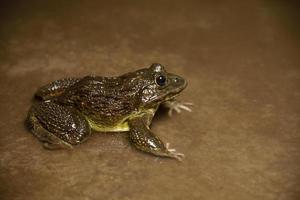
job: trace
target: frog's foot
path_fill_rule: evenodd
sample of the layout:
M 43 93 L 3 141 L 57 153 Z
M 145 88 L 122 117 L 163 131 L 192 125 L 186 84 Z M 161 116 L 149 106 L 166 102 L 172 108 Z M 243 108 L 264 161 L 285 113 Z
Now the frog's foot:
M 164 106 L 168 108 L 169 108 L 168 115 L 171 117 L 173 113 L 174 109 L 177 113 L 181 113 L 181 110 L 184 110 L 189 112 L 193 111 L 187 106 L 192 106 L 193 104 L 194 103 L 186 102 L 182 103 L 174 100 L 172 101 L 168 101 L 164 102 Z
M 182 159 L 186 156 L 182 153 L 180 153 L 176 152 L 176 149 L 172 148 L 168 148 L 170 147 L 170 143 L 166 143 L 165 147 L 166 147 L 167 152 L 166 156 L 174 158 L 180 161 L 182 161 Z
M 50 150 L 63 149 L 73 149 L 73 146 L 70 144 L 66 142 L 60 141 L 58 143 L 54 143 L 52 140 L 50 144 L 50 142 L 43 142 L 43 147 L 46 149 Z

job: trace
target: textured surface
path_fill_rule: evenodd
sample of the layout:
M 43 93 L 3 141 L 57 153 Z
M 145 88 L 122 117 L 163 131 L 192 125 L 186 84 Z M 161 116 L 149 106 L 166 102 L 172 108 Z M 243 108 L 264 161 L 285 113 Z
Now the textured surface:
M 299 6 L 291 1 L 249 1 L 245 4 L 238 1 L 193 2 L 171 1 L 130 1 L 104 1 L 52 1 L 40 3 L 30 0 L 0 5 L 0 35 L 1 101 L 0 128 L 0 196 L 2 200 L 13 199 L 31 200 L 78 199 L 228 199 L 300 200 L 300 57 Z M 165 112 L 159 113 L 153 123 L 153 131 L 179 151 L 187 154 L 183 164 L 174 160 L 157 158 L 139 152 L 129 145 L 126 134 L 94 134 L 88 141 L 71 151 L 46 151 L 36 139 L 25 129 L 23 122 L 31 103 L 32 96 L 38 87 L 55 79 L 93 74 L 112 76 L 134 70 L 141 66 L 147 66 L 153 62 L 160 62 L 166 65 L 168 70 L 181 75 L 189 81 L 189 85 L 179 99 L 195 103 L 194 111 L 168 118 Z

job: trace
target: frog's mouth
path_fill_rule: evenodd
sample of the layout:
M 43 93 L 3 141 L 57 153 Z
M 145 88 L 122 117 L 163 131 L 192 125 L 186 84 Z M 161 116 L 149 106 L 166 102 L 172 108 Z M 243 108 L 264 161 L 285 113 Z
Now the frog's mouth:
M 187 87 L 187 81 L 183 78 L 179 76 L 171 74 L 169 74 L 168 77 L 169 77 L 168 79 L 170 83 L 167 85 L 169 85 L 167 90 L 169 90 L 171 95 L 174 94 L 174 95 L 178 94 Z
M 175 90 L 170 92 L 170 93 L 166 95 L 167 97 L 166 98 L 167 102 L 168 100 L 172 100 L 176 98 L 180 93 L 182 91 L 187 87 L 187 83 L 186 82 L 184 86 L 180 88 L 176 88 Z

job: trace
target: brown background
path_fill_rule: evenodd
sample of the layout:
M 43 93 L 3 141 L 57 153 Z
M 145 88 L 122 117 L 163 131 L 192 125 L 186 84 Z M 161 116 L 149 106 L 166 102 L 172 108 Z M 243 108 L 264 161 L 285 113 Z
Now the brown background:
M 67 199 L 94 200 L 105 199 L 203 199 L 207 200 L 222 199 L 238 200 L 245 199 L 281 200 L 300 199 L 300 67 L 300 38 L 299 5 L 292 1 L 224 1 L 108 1 L 35 1 L 29 0 L 1 3 L 0 26 L 1 110 L 0 139 L 0 199 L 41 200 Z M 159 136 L 186 155 L 184 162 L 159 158 L 139 152 L 129 145 L 126 134 L 95 134 L 72 151 L 46 151 L 36 139 L 25 129 L 23 122 L 35 91 L 40 86 L 58 78 L 91 74 L 106 76 L 119 75 L 153 63 L 160 62 L 166 65 L 169 71 L 184 76 L 190 84 L 180 97 L 182 101 L 194 102 L 193 113 L 186 112 L 169 118 L 164 111 L 158 114 L 152 127 Z

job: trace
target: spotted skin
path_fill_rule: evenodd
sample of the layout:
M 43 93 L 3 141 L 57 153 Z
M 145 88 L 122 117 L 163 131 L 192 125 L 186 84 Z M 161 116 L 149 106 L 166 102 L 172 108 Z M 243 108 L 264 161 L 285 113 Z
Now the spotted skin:
M 61 95 L 61 94 L 65 92 L 65 90 L 73 85 L 78 82 L 79 82 L 80 79 L 78 78 L 67 78 L 63 79 L 54 81 L 53 82 L 42 87 L 36 92 L 35 97 L 38 98 L 39 98 L 45 101 Z
M 74 108 L 65 107 L 50 101 L 41 102 L 34 104 L 29 112 L 29 119 L 32 129 L 36 134 L 40 134 L 40 129 L 41 127 L 45 129 L 43 133 L 47 132 L 51 132 L 59 140 L 66 142 L 71 145 L 74 145 L 80 143 L 90 135 L 91 131 L 89 125 L 87 121 L 78 111 L 73 109 Z M 37 122 L 39 125 L 37 130 Z M 52 143 L 49 140 L 48 143 Z

